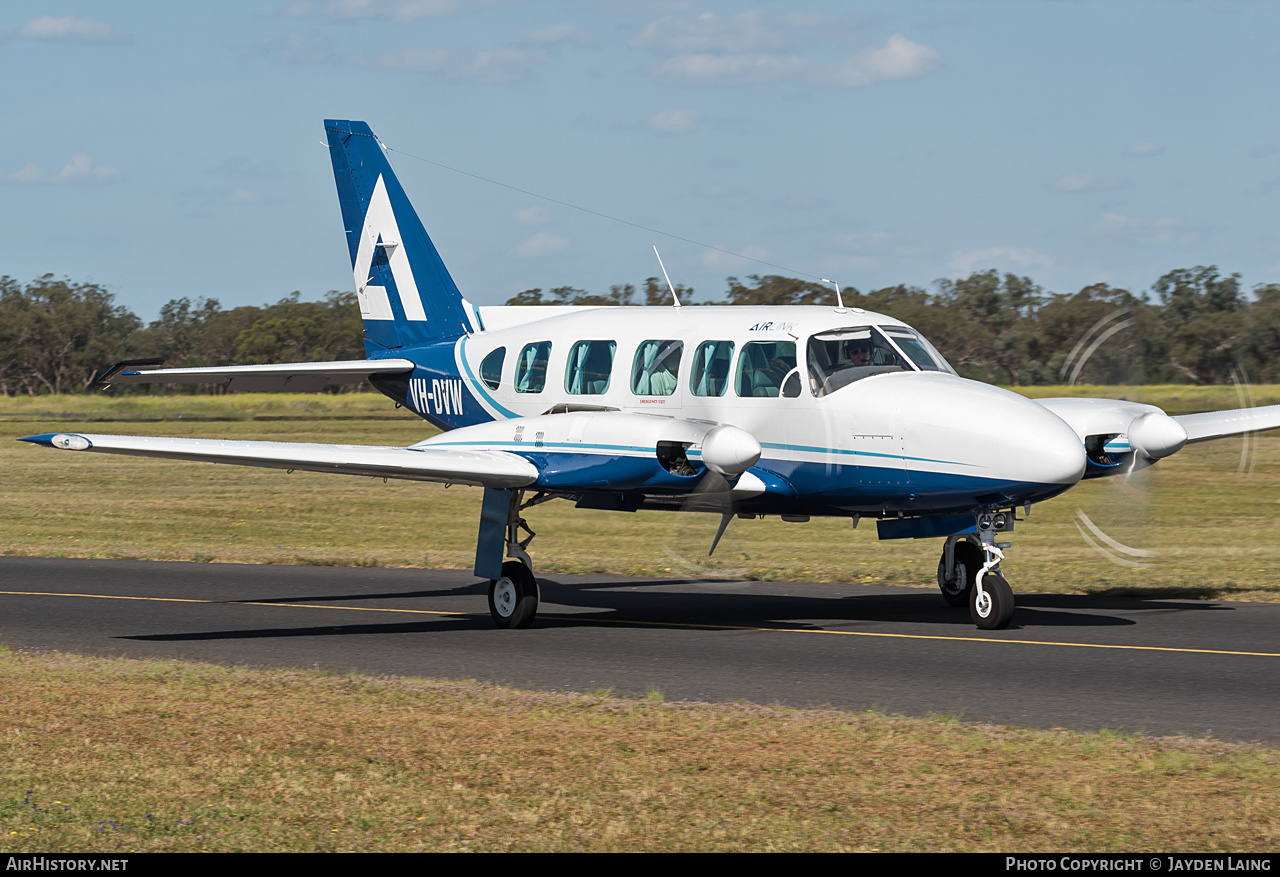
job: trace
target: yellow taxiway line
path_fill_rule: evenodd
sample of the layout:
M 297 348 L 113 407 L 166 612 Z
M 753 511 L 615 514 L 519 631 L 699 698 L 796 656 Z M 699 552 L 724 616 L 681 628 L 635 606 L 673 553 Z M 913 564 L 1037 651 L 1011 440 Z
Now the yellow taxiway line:
M 553 613 L 543 613 L 543 617 L 571 618 L 594 624 L 609 624 L 696 629 L 829 635 L 878 638 L 1009 644 L 1100 649 L 1259 657 L 1280 657 L 1280 653 L 1133 645 L 1046 641 L 968 636 L 956 636 L 837 630 L 814 628 L 769 627 L 591 618 L 575 615 L 557 616 Z M 26 596 L 73 597 L 96 599 L 281 607 L 465 617 L 485 617 L 487 613 L 416 609 L 346 606 L 284 602 L 217 600 L 71 593 L 9 591 L 0 591 L 0 595 Z

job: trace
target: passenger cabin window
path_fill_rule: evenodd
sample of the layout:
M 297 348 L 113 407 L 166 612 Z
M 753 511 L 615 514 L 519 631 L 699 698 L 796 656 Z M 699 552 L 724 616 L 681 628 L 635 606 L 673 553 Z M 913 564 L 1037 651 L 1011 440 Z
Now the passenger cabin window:
M 528 344 L 521 350 L 517 364 L 515 378 L 515 388 L 518 393 L 541 393 L 545 386 L 547 366 L 552 347 L 551 341 L 541 341 Z
M 735 384 L 736 395 L 743 397 L 776 397 L 780 395 L 794 397 L 799 395 L 801 384 L 796 366 L 796 349 L 794 341 L 756 341 L 743 346 L 738 362 Z
M 571 350 L 565 377 L 565 390 L 571 394 L 590 395 L 602 395 L 608 391 L 616 344 L 613 340 L 578 341 Z
M 914 370 L 904 355 L 888 341 L 882 333 L 874 327 L 864 326 L 838 329 L 813 335 L 808 342 L 807 361 L 811 391 L 817 396 L 830 394 L 858 380 L 878 374 Z
M 655 396 L 670 396 L 675 392 L 683 345 L 679 340 L 648 340 L 639 345 L 634 358 L 631 382 L 631 390 L 634 395 Z
M 480 377 L 484 384 L 491 390 L 498 391 L 501 381 L 501 374 L 505 356 L 505 347 L 500 347 L 487 355 L 480 364 Z
M 691 372 L 690 387 L 692 394 L 696 396 L 713 397 L 723 396 L 727 389 L 734 348 L 733 341 L 708 341 L 700 344 L 696 351 Z

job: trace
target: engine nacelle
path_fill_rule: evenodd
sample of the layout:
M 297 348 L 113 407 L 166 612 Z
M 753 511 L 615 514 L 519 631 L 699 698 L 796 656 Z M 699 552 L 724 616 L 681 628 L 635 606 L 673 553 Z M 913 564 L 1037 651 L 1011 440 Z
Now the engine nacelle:
M 759 460 L 763 449 L 753 435 L 737 427 L 668 417 L 612 411 L 576 411 L 474 425 L 453 430 L 419 443 L 416 447 L 464 447 L 470 449 L 515 453 L 532 461 L 540 470 L 539 486 L 548 489 L 570 491 L 655 489 L 660 492 L 690 490 L 705 468 L 731 479 L 744 473 Z

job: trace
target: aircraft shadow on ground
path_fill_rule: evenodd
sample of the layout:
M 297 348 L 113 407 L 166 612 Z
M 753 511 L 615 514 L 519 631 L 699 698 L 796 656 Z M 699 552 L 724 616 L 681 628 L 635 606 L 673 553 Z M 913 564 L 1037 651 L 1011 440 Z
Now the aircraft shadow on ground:
M 967 609 L 948 607 L 938 594 L 924 590 L 913 593 L 846 594 L 836 597 L 725 592 L 669 593 L 650 589 L 702 583 L 695 580 L 655 579 L 564 583 L 548 578 L 540 580 L 544 608 L 533 625 L 539 629 L 567 629 L 598 626 L 713 630 L 727 628 L 820 630 L 864 623 L 923 626 L 968 634 L 974 631 Z M 493 629 L 483 599 L 487 584 L 479 580 L 456 588 L 393 592 L 269 597 L 228 603 L 316 604 L 393 599 L 398 600 L 465 596 L 479 602 L 475 609 L 436 616 L 430 621 L 320 625 L 126 636 L 120 639 L 144 641 L 188 641 L 255 638 L 440 633 Z M 1130 617 L 1116 617 L 1115 612 L 1232 611 L 1220 604 L 1110 596 L 1043 594 L 1018 594 L 1019 609 L 1011 629 L 1125 627 L 1140 623 Z M 554 607 L 566 607 L 574 611 L 558 613 Z M 625 593 L 643 587 L 645 593 Z M 426 602 L 418 608 L 432 609 Z

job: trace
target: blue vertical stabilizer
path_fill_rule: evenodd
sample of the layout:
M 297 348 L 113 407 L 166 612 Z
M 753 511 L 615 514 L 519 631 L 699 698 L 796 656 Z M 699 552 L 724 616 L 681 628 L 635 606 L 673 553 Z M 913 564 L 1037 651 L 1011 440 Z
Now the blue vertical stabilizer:
M 460 336 L 472 332 L 468 307 L 398 181 L 380 145 L 366 122 L 326 120 L 325 125 L 364 327 L 366 351 L 371 357 L 389 349 L 406 348 Z

